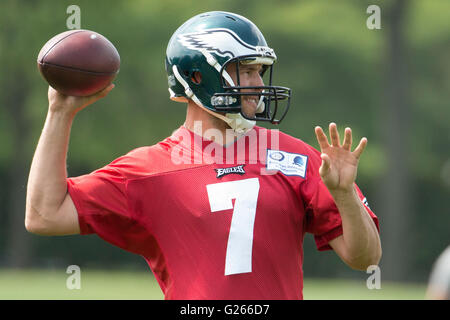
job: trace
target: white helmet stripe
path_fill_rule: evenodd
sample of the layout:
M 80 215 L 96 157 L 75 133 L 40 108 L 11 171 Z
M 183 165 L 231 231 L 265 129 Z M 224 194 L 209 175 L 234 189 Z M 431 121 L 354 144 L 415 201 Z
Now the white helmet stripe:
M 209 52 L 205 50 L 201 50 L 202 54 L 206 57 L 208 63 L 218 71 L 219 73 L 220 74 L 222 67 L 217 61 Z M 230 86 L 235 86 L 234 82 L 225 69 L 223 72 L 223 76 Z

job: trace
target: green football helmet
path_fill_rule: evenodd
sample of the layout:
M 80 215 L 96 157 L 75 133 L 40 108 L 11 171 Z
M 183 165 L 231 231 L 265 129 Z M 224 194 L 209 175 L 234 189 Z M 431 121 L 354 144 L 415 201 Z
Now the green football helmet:
M 198 105 L 225 121 L 237 132 L 247 132 L 257 121 L 268 121 L 274 124 L 280 123 L 289 109 L 291 93 L 289 88 L 272 85 L 273 64 L 277 60 L 274 50 L 268 47 L 265 38 L 256 25 L 244 17 L 233 13 L 215 11 L 200 14 L 188 20 L 175 31 L 168 44 L 166 55 L 166 67 L 170 96 L 173 101 L 186 102 L 191 99 Z M 239 75 L 239 66 L 244 64 L 259 64 L 263 66 L 260 73 L 267 85 L 250 87 L 246 86 L 240 86 Z M 241 109 L 241 98 L 244 95 L 259 97 L 255 117 L 248 117 Z M 229 65 L 234 63 L 236 68 L 237 82 L 235 83 L 226 70 Z M 194 75 L 198 71 L 201 75 L 201 82 L 195 81 Z M 280 100 L 285 100 L 283 111 L 279 104 Z M 281 116 L 276 118 L 278 112 Z

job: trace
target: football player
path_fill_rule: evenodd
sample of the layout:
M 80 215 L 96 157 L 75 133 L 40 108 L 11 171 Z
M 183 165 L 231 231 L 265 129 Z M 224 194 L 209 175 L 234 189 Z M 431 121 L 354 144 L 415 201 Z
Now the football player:
M 68 178 L 66 171 L 66 157 L 70 130 L 75 114 L 86 106 L 107 95 L 113 85 L 96 95 L 85 98 L 63 96 L 49 87 L 49 112 L 32 163 L 27 191 L 26 226 L 28 231 L 42 235 L 95 234 L 114 245 L 142 256 L 147 261 L 167 299 L 302 299 L 303 277 L 303 239 L 306 233 L 314 235 L 318 250 L 333 250 L 350 267 L 359 270 L 378 264 L 381 256 L 378 221 L 355 182 L 359 159 L 368 141 L 364 137 L 352 152 L 352 131 L 347 127 L 342 143 L 335 123 L 329 125 L 330 141 L 320 126 L 315 128 L 320 152 L 301 140 L 275 130 L 268 130 L 256 125 L 257 121 L 280 123 L 290 106 L 291 89 L 272 84 L 273 68 L 277 58 L 260 31 L 251 21 L 237 14 L 225 12 L 208 12 L 193 17 L 175 31 L 167 46 L 166 65 L 170 99 L 187 104 L 186 122 L 169 137 L 155 145 L 138 148 L 89 174 Z

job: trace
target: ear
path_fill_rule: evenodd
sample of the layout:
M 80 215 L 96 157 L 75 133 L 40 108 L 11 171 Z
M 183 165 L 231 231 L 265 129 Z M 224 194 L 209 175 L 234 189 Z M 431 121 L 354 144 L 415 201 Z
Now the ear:
M 200 84 L 202 80 L 202 76 L 200 72 L 198 71 L 194 71 L 191 78 L 192 82 L 194 82 L 196 84 Z

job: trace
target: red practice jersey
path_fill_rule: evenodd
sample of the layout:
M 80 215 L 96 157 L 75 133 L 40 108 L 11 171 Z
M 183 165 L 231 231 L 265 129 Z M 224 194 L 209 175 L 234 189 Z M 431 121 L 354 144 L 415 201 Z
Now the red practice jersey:
M 81 234 L 95 233 L 109 243 L 142 256 L 146 259 L 167 299 L 302 299 L 303 277 L 303 239 L 306 232 L 314 235 L 318 250 L 331 249 L 328 242 L 342 234 L 341 218 L 333 199 L 321 179 L 318 172 L 321 163 L 320 152 L 300 140 L 277 131 L 256 127 L 243 137 L 225 147 L 197 135 L 181 126 L 172 136 L 153 146 L 135 149 L 106 166 L 87 175 L 68 179 L 68 190 L 78 212 Z M 360 197 L 378 227 L 378 219 L 369 208 L 361 191 L 356 187 Z

